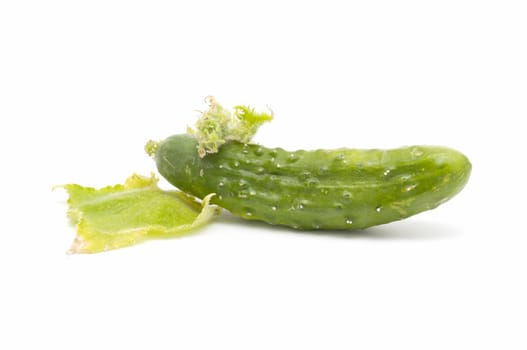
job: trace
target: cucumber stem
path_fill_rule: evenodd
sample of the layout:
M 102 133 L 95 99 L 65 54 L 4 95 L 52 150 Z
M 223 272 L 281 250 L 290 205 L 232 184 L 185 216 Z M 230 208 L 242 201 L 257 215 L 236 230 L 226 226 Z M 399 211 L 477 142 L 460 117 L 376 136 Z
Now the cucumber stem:
M 159 147 L 159 142 L 151 140 L 149 140 L 146 144 L 144 148 L 146 152 L 150 157 L 154 158 L 156 154 Z

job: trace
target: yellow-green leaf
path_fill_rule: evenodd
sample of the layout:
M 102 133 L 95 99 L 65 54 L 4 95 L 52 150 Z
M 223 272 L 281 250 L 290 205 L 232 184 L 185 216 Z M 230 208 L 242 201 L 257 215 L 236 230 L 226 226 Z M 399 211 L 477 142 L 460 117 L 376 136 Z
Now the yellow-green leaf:
M 69 194 L 68 202 L 69 206 L 68 214 L 77 226 L 77 235 L 69 251 L 71 253 L 95 253 L 128 246 L 135 244 L 150 238 L 166 238 L 178 236 L 207 223 L 219 209 L 215 206 L 209 205 L 209 201 L 213 194 L 209 195 L 201 202 L 190 196 L 180 191 L 163 191 L 157 186 L 158 179 L 152 174 L 150 178 L 134 174 L 126 180 L 124 185 L 120 184 L 99 189 L 70 184 L 62 186 Z

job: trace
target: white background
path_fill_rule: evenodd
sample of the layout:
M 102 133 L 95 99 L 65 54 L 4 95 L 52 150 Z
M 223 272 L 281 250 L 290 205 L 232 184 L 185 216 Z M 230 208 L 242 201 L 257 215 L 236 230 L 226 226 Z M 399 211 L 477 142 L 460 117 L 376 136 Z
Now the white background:
M 0 349 L 60 348 L 89 349 L 141 348 L 168 349 L 527 349 L 527 341 L 525 185 L 525 124 L 520 124 L 527 114 L 527 14 L 524 1 L 212 1 L 1 1 L 0 5 L 0 141 L 1 145 L 0 316 Z M 410 144 L 446 145 L 463 151 L 473 162 L 473 174 L 464 191 L 444 206 L 403 221 L 356 233 L 303 233 L 241 221 L 226 214 L 192 236 L 153 242 L 101 254 L 69 256 L 65 253 L 76 232 L 66 219 L 66 194 L 50 189 L 56 184 L 75 183 L 97 187 L 118 183 L 134 172 L 147 175 L 156 168 L 143 151 L 145 141 L 183 132 L 194 121 L 206 95 L 213 95 L 226 106 L 249 104 L 262 110 L 268 105 L 275 111 L 275 120 L 261 129 L 255 140 L 263 145 L 289 148 L 394 147 Z

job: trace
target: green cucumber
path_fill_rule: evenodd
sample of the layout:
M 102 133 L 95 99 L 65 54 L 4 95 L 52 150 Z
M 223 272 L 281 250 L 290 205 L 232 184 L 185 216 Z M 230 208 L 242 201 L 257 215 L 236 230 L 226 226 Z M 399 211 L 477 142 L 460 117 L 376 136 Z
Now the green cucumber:
M 301 229 L 359 229 L 399 220 L 436 207 L 451 198 L 461 190 L 468 180 L 471 170 L 471 163 L 463 154 L 450 148 L 429 146 L 414 146 L 385 150 L 338 149 L 289 152 L 279 148 L 270 149 L 257 145 L 228 141 L 220 147 L 218 153 L 210 154 L 203 158 L 198 155 L 198 142 L 194 136 L 182 134 L 172 136 L 159 143 L 153 153 L 158 170 L 166 180 L 181 190 L 200 198 L 215 192 L 212 202 L 243 218 Z

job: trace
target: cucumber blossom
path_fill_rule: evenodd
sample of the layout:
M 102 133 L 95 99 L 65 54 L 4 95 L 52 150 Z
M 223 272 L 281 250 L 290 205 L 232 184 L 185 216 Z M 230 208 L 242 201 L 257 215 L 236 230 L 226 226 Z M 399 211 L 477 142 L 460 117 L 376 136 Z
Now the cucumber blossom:
M 414 146 L 385 150 L 338 149 L 289 152 L 280 148 L 269 149 L 259 145 L 228 141 L 220 147 L 218 153 L 210 154 L 202 158 L 197 154 L 198 143 L 195 137 L 187 134 L 170 136 L 151 149 L 159 172 L 169 182 L 181 190 L 200 198 L 212 193 L 216 194 L 211 201 L 241 217 L 301 229 L 359 229 L 399 220 L 436 207 L 451 198 L 461 190 L 468 180 L 471 170 L 471 163 L 463 154 L 450 148 L 427 146 Z

